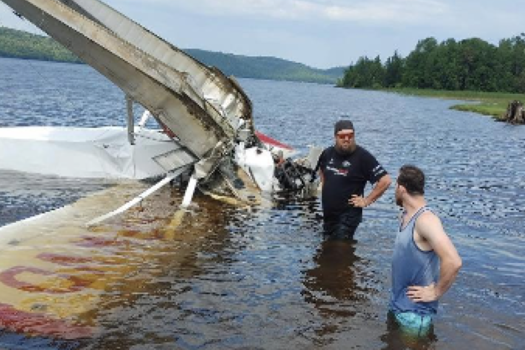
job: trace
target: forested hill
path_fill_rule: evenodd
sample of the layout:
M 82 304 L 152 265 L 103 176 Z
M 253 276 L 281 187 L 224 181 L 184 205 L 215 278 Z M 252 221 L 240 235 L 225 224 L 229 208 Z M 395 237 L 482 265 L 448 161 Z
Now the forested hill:
M 230 54 L 194 49 L 186 49 L 185 51 L 193 57 L 206 64 L 215 66 L 222 70 L 225 74 L 234 76 L 260 79 L 281 80 L 302 81 L 311 82 L 334 83 L 343 76 L 345 67 L 332 68 L 327 70 L 315 69 L 302 64 L 273 57 L 253 57 Z
M 217 67 L 227 75 L 232 75 L 237 77 L 276 80 L 284 80 L 335 84 L 337 80 L 342 78 L 345 67 L 338 67 L 326 70 L 312 68 L 303 64 L 272 57 L 252 57 L 193 49 L 183 50 L 204 64 Z M 8 28 L 0 27 L 0 57 L 4 57 L 80 63 L 77 57 L 72 54 L 51 38 Z
M 509 39 L 502 39 L 497 46 L 478 38 L 474 38 L 458 41 L 451 39 L 441 42 L 432 37 L 420 40 L 413 51 L 409 53 L 407 57 L 401 57 L 396 52 L 383 63 L 379 56 L 374 58 L 362 57 L 348 68 L 343 79 L 339 84 L 345 87 L 366 88 L 397 88 L 401 87 L 423 89 L 448 90 L 525 93 L 525 33 Z
M 11 29 L 4 27 L 0 27 L 0 57 L 4 57 L 41 60 L 64 62 L 73 62 L 80 63 L 77 57 L 54 40 L 48 37 L 41 36 L 22 31 Z

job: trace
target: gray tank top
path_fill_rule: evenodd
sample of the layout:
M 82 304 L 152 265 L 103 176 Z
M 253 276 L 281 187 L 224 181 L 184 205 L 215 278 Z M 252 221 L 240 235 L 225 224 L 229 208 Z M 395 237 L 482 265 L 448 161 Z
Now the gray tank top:
M 413 235 L 416 221 L 421 214 L 430 209 L 425 206 L 416 212 L 404 228 L 401 226 L 396 238 L 392 263 L 392 289 L 391 294 L 390 309 L 395 312 L 412 312 L 422 315 L 436 314 L 438 306 L 438 301 L 423 303 L 416 303 L 412 301 L 407 297 L 406 293 L 409 286 L 426 286 L 437 282 L 439 277 L 439 258 L 433 250 L 429 251 L 424 251 L 418 248 L 414 240 Z

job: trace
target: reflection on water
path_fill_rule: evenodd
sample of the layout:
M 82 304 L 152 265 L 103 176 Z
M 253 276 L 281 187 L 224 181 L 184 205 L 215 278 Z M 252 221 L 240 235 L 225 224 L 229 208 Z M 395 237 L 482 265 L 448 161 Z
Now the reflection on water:
M 226 234 L 227 213 L 218 212 L 221 208 L 218 202 L 205 201 L 199 206 L 199 196 L 190 212 L 178 212 L 176 203 L 180 203 L 182 197 L 175 191 L 164 191 L 155 195 L 146 207 L 133 209 L 120 218 L 90 230 L 78 225 L 99 214 L 101 205 L 115 205 L 133 192 L 144 190 L 134 185 L 115 187 L 81 200 L 67 213 L 56 212 L 57 217 L 50 222 L 37 220 L 34 226 L 23 226 L 29 230 L 40 226 L 50 234 L 28 235 L 15 227 L 3 230 L 2 234 L 15 237 L 14 243 L 4 247 L 0 260 L 1 272 L 0 277 L 3 299 L 0 305 L 0 325 L 11 332 L 62 339 L 72 339 L 92 348 L 126 348 L 143 343 L 129 336 L 131 328 L 142 334 L 158 330 L 153 319 L 142 320 L 139 315 L 151 316 L 153 310 L 170 311 L 170 307 L 178 310 L 180 306 L 169 301 L 175 293 L 184 293 L 187 288 L 171 282 L 175 279 L 196 278 L 202 269 L 193 262 L 208 249 L 208 238 L 217 242 Z M 185 215 L 178 225 L 173 224 L 174 212 Z M 6 333 L 0 340 L 9 345 L 13 334 Z M 86 337 L 97 341 L 85 343 Z M 154 340 L 146 338 L 146 344 Z M 154 337 L 155 343 L 162 338 Z M 139 316 L 139 323 L 133 322 Z
M 183 335 L 183 318 L 208 318 L 208 322 L 216 322 L 214 309 L 198 308 L 191 306 L 199 300 L 186 299 L 186 295 L 192 291 L 191 279 L 199 279 L 203 272 L 203 267 L 197 263 L 200 258 L 209 255 L 209 259 L 213 261 L 213 250 L 218 249 L 227 233 L 225 228 L 229 213 L 220 213 L 220 204 L 208 201 L 201 202 L 197 197 L 198 208 L 187 214 L 181 225 L 166 230 L 171 219 L 169 207 L 165 217 L 160 217 L 159 208 L 155 208 L 155 220 L 146 219 L 139 215 L 123 225 L 128 225 L 134 232 L 127 230 L 123 235 L 137 237 L 136 230 L 140 231 L 144 244 L 138 252 L 128 250 L 121 252 L 127 259 L 126 265 L 132 267 L 133 271 L 106 288 L 106 295 L 98 306 L 97 321 L 100 327 L 95 343 L 90 343 L 88 348 L 99 349 L 131 348 L 140 344 L 173 344 L 177 341 L 179 330 Z M 155 203 L 166 203 L 166 198 L 156 198 Z M 180 202 L 181 198 L 172 198 Z M 183 303 L 178 299 L 185 299 Z
M 359 286 L 357 280 L 361 277 L 356 265 L 360 260 L 355 254 L 355 242 L 347 240 L 333 240 L 327 239 L 321 243 L 314 258 L 314 267 L 305 271 L 304 282 L 305 289 L 302 294 L 306 302 L 312 304 L 326 321 L 316 331 L 320 339 L 317 345 L 326 345 L 331 342 L 330 335 L 339 333 L 338 321 L 334 323 L 332 319 L 356 317 L 356 303 L 368 299 L 369 290 Z
M 358 273 L 354 264 L 360 260 L 355 254 L 355 245 L 354 241 L 344 240 L 332 240 L 328 239 L 322 242 L 314 258 L 315 267 L 306 271 L 305 276 L 305 299 L 317 306 L 321 312 L 325 311 L 328 319 L 331 313 L 351 316 L 355 315 L 355 312 L 335 309 L 330 309 L 330 301 L 354 301 L 367 298 L 367 290 L 363 289 L 360 290 L 355 280 Z M 317 291 L 318 297 L 313 296 Z
M 194 207 L 186 214 L 177 210 L 182 194 L 176 189 L 165 188 L 136 208 L 91 230 L 83 226 L 89 219 L 114 209 L 152 184 L 141 183 L 114 183 L 48 177 L 0 171 L 0 226 L 78 201 L 70 210 L 56 212 L 53 220 L 27 223 L 20 229 L 1 230 L 0 273 L 4 278 L 0 284 L 0 348 L 17 349 L 343 349 L 519 349 L 525 340 L 525 301 L 523 272 L 525 268 L 525 157 L 524 127 L 510 127 L 481 116 L 447 110 L 453 102 L 400 96 L 378 92 L 335 89 L 330 86 L 266 81 L 240 80 L 254 103 L 256 128 L 304 151 L 307 144 L 327 145 L 331 142 L 333 121 L 341 114 L 350 114 L 357 129 L 356 140 L 376 155 L 394 178 L 400 165 L 413 162 L 428 172 L 428 201 L 439 214 L 465 262 L 456 284 L 442 300 L 432 335 L 415 343 L 400 333 L 387 317 L 392 249 L 398 221 L 392 190 L 365 212 L 364 219 L 356 234 L 357 242 L 323 240 L 319 201 L 278 202 L 266 207 L 238 208 L 197 195 Z M 123 125 L 126 107 L 121 93 L 86 66 L 0 59 L 0 77 L 4 83 L 0 97 L 0 125 L 69 125 L 84 126 Z

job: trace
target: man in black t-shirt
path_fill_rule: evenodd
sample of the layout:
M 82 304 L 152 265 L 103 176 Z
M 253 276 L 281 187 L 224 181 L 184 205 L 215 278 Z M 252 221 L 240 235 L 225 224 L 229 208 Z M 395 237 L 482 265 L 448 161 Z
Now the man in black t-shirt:
M 334 238 L 353 238 L 354 233 L 361 221 L 363 208 L 370 205 L 383 195 L 391 183 L 391 179 L 387 172 L 379 163 L 374 156 L 365 149 L 357 145 L 355 141 L 355 132 L 352 122 L 348 120 L 340 120 L 334 125 L 335 145 L 324 150 L 319 159 L 318 166 L 322 183 L 322 202 L 324 217 L 324 232 Z M 371 192 L 365 196 L 364 189 L 367 182 L 375 184 Z

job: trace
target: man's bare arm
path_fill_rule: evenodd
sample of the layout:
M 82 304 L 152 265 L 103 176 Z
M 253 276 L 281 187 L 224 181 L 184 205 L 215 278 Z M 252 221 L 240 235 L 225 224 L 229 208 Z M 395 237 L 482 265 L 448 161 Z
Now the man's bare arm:
M 440 260 L 440 276 L 438 282 L 429 286 L 412 286 L 408 287 L 407 296 L 412 300 L 416 302 L 428 302 L 437 300 L 445 294 L 454 282 L 459 271 L 462 265 L 462 261 L 455 247 L 443 228 L 440 219 L 434 214 L 428 212 L 421 215 L 416 222 L 416 232 L 422 239 L 426 243 L 431 247 L 438 256 Z

